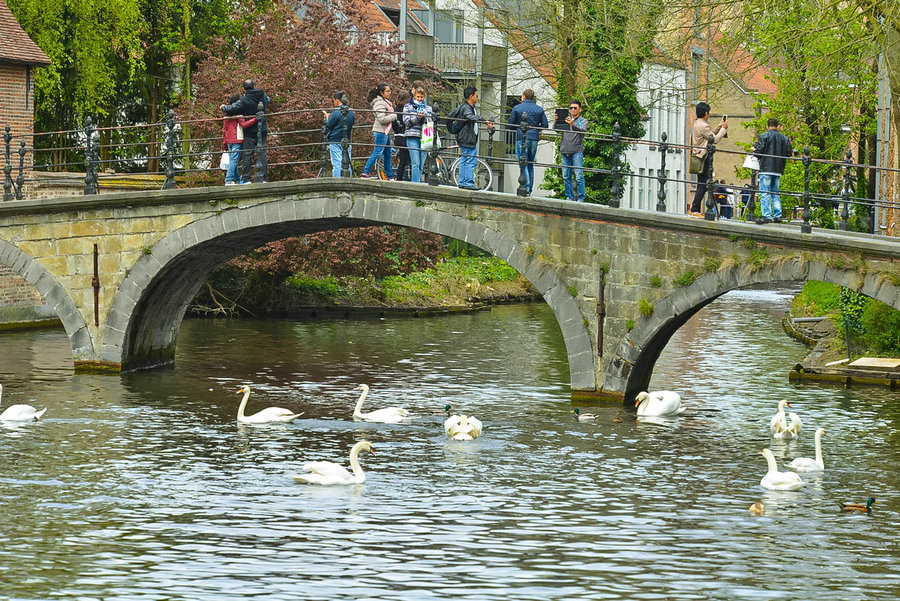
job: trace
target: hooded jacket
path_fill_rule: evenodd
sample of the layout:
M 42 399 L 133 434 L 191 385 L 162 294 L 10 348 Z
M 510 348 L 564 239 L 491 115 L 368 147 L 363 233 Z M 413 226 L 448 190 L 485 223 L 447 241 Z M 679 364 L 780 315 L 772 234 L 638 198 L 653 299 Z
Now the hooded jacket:
M 263 113 L 268 111 L 269 98 L 262 89 L 254 88 L 250 90 L 246 90 L 243 96 L 233 104 L 224 106 L 222 110 L 227 115 L 242 115 L 248 117 L 253 117 L 257 114 L 259 102 L 263 102 Z M 244 130 L 245 137 L 253 135 L 257 135 L 258 123 Z M 263 130 L 262 132 L 265 137 L 268 132 L 267 119 L 263 119 L 262 124 Z

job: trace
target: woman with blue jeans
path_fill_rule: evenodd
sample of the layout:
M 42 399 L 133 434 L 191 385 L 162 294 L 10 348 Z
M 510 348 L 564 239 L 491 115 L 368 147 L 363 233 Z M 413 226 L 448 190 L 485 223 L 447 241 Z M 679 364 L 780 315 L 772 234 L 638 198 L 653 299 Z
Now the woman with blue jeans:
M 383 159 L 384 171 L 388 180 L 394 180 L 391 162 L 391 149 L 389 136 L 393 122 L 397 120 L 397 114 L 393 111 L 393 107 L 389 100 L 391 89 L 387 83 L 381 83 L 370 91 L 368 95 L 368 100 L 373 110 L 374 119 L 372 128 L 375 146 L 372 153 L 366 163 L 360 178 L 372 178 L 377 176 L 372 174 L 373 166 L 380 155 Z
M 425 153 L 421 149 L 421 138 L 422 128 L 427 120 L 432 117 L 432 107 L 425 104 L 425 93 L 423 88 L 417 87 L 412 90 L 413 96 L 403 109 L 403 121 L 406 128 L 406 142 L 409 152 L 411 171 L 411 182 L 420 183 L 423 168 Z

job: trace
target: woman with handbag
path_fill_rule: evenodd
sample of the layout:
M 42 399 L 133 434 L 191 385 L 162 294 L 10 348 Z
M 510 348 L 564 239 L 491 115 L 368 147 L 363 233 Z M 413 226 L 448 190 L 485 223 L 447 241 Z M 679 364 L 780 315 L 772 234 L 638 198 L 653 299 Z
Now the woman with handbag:
M 700 217 L 704 216 L 701 210 L 703 199 L 707 192 L 707 182 L 710 178 L 709 167 L 709 161 L 707 161 L 707 153 L 708 138 L 711 133 L 714 137 L 714 142 L 718 143 L 727 133 L 728 124 L 724 120 L 713 130 L 707 121 L 711 108 L 709 104 L 701 101 L 696 106 L 697 119 L 693 123 L 692 129 L 690 165 L 690 173 L 698 173 L 698 185 L 689 212 L 691 216 Z
M 406 142 L 409 154 L 411 169 L 411 182 L 421 183 L 421 178 L 424 161 L 425 152 L 421 150 L 423 133 L 427 134 L 427 124 L 431 122 L 431 136 L 434 132 L 432 107 L 425 104 L 425 92 L 423 88 L 417 87 L 412 90 L 413 96 L 403 109 L 403 119 L 406 130 Z
M 223 153 L 220 163 L 220 168 L 226 172 L 225 185 L 236 185 L 240 183 L 239 167 L 241 162 L 241 155 L 243 144 L 243 129 L 256 123 L 256 117 L 247 118 L 240 115 L 225 116 L 223 120 Z M 237 95 L 233 95 L 228 104 L 235 104 L 241 97 Z
M 394 180 L 391 162 L 391 155 L 390 134 L 393 122 L 397 120 L 398 116 L 394 111 L 390 100 L 391 88 L 387 83 L 381 83 L 370 91 L 368 95 L 368 100 L 372 108 L 374 117 L 372 129 L 374 137 L 374 149 L 367 161 L 360 176 L 362 178 L 373 178 L 372 170 L 378 157 L 382 156 L 385 174 L 388 180 Z

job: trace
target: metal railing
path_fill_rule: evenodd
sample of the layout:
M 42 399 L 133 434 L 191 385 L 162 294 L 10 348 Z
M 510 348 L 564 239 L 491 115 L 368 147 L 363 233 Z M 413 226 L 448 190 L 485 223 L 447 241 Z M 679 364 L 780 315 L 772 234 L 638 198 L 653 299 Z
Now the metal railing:
M 59 132 L 44 132 L 14 136 L 9 125 L 5 125 L 3 157 L 3 201 L 25 199 L 25 159 L 28 152 L 62 155 L 76 151 L 83 154 L 83 159 L 58 162 L 34 161 L 35 166 L 62 171 L 84 166 L 84 194 L 99 194 L 104 179 L 120 177 L 114 168 L 126 164 L 134 168 L 144 166 L 142 173 L 162 177 L 164 190 L 186 185 L 207 185 L 219 182 L 217 158 L 222 151 L 221 136 L 193 137 L 183 135 L 190 126 L 204 125 L 207 129 L 222 123 L 223 117 L 179 121 L 171 110 L 164 122 L 113 128 L 96 127 L 88 117 L 84 129 Z M 609 207 L 620 208 L 624 178 L 647 180 L 647 191 L 650 195 L 655 180 L 657 211 L 666 212 L 669 185 L 690 185 L 691 180 L 670 178 L 667 159 L 672 149 L 683 149 L 685 157 L 695 150 L 705 151 L 703 173 L 710 174 L 705 182 L 704 219 L 715 220 L 721 216 L 715 197 L 716 184 L 712 176 L 717 153 L 747 154 L 743 152 L 718 148 L 711 135 L 703 148 L 669 143 L 666 132 L 656 141 L 623 137 L 616 122 L 611 134 L 584 133 L 584 139 L 610 144 L 613 159 L 610 168 L 582 167 L 583 174 L 598 173 L 609 177 Z M 268 181 L 269 168 L 276 168 L 285 179 L 328 175 L 332 170 L 327 125 L 297 129 L 272 127 L 266 136 L 270 119 L 276 125 L 280 118 L 315 120 L 332 111 L 340 111 L 345 124 L 350 111 L 369 117 L 371 109 L 352 109 L 347 105 L 267 113 L 258 105 L 253 183 Z M 786 157 L 787 161 L 799 161 L 803 169 L 804 191 L 778 191 L 781 196 L 797 198 L 802 205 L 801 233 L 812 232 L 811 209 L 815 205 L 838 208 L 838 229 L 849 230 L 850 207 L 861 206 L 870 212 L 877 207 L 882 210 L 900 209 L 900 203 L 853 196 L 853 169 L 868 168 L 896 174 L 896 169 L 857 164 L 848 150 L 843 161 L 812 158 L 808 146 L 800 157 Z M 475 154 L 495 170 L 514 163 L 520 167 L 516 195 L 528 197 L 525 172 L 529 165 L 523 153 L 518 159 L 493 156 L 495 135 L 499 133 L 501 142 L 512 136 L 528 137 L 530 130 L 537 129 L 540 137 L 559 136 L 558 130 L 531 127 L 526 123 L 518 125 L 497 124 L 490 127 L 482 120 L 480 142 L 486 137 L 487 155 Z M 654 176 L 626 172 L 619 160 L 625 145 L 652 145 L 659 154 L 659 168 Z M 841 188 L 831 193 L 811 192 L 811 167 L 820 163 L 842 173 Z M 351 177 L 351 147 L 377 149 L 377 144 L 353 141 L 353 131 L 346 126 L 340 136 L 341 157 L 340 172 L 342 177 Z M 436 185 L 444 183 L 437 168 L 441 148 L 436 146 L 427 152 L 423 172 L 427 184 Z M 135 130 L 153 130 L 156 135 L 148 136 L 149 141 L 112 142 L 112 133 L 123 139 Z M 49 137 L 76 142 L 65 146 L 35 147 L 35 140 Z M 763 192 L 754 181 L 743 190 L 751 192 L 746 212 L 754 214 L 756 195 Z M 562 170 L 561 164 L 532 162 L 532 166 Z M 432 113 L 434 123 L 446 124 L 448 118 Z M 119 153 L 100 158 L 103 149 Z M 155 172 L 148 167 L 156 161 L 161 165 Z M 368 130 L 370 125 L 360 124 L 352 129 Z M 188 180 L 189 175 L 202 176 L 205 180 Z M 876 220 L 870 217 L 870 232 Z M 57 177 L 51 172 L 45 179 Z

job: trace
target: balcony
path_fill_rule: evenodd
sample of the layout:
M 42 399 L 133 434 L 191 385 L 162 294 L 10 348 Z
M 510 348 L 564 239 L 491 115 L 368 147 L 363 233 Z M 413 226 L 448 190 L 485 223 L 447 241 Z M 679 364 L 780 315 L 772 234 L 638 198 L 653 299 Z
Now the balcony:
M 476 44 L 454 43 L 432 43 L 430 36 L 409 35 L 407 45 L 410 61 L 415 64 L 431 66 L 441 71 L 446 77 L 474 77 L 476 70 Z M 491 78 L 505 78 L 507 73 L 507 48 L 485 44 L 483 48 L 483 71 L 482 75 Z

